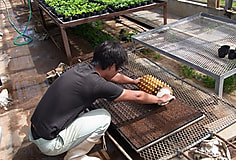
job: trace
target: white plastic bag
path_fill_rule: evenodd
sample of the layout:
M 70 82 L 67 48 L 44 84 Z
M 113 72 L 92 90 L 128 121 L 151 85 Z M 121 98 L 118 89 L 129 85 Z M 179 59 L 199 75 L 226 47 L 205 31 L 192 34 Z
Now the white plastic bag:
M 190 155 L 192 155 L 193 159 L 196 160 L 231 160 L 230 153 L 225 143 L 221 140 L 215 137 L 213 137 L 213 138 L 209 140 L 205 140 L 201 142 L 199 147 L 195 147 L 191 149 L 190 150 Z

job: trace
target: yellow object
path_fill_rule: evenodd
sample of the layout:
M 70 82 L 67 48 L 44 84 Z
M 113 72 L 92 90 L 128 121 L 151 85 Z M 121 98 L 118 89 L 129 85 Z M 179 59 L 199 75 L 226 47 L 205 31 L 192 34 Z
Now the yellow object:
M 140 82 L 136 85 L 140 88 L 139 89 L 145 92 L 150 94 L 157 95 L 157 94 L 161 89 L 162 88 L 169 88 L 171 92 L 171 95 L 173 95 L 173 91 L 172 89 L 167 83 L 163 82 L 160 80 L 151 75 L 144 75 L 144 76 L 140 78 Z

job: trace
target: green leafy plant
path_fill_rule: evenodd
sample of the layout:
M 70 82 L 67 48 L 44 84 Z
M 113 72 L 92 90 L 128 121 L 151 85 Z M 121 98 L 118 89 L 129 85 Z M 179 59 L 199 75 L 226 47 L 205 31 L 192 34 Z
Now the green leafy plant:
M 99 44 L 107 40 L 114 40 L 115 38 L 110 35 L 111 34 L 106 33 L 101 30 L 100 30 L 102 23 L 101 25 L 101 21 L 97 22 L 98 25 L 99 23 L 99 27 L 97 28 L 94 23 L 88 23 L 77 26 L 73 28 L 73 32 L 80 36 L 81 37 L 85 39 L 90 43 L 91 43 L 93 47 L 95 47 Z
M 99 21 L 91 22 L 92 27 L 96 28 L 98 30 L 103 30 L 104 26 L 103 25 L 103 20 L 97 20 Z
M 185 65 L 183 66 L 182 67 L 182 68 L 180 72 L 180 76 L 183 77 L 189 78 L 190 79 L 194 78 L 195 74 L 195 71 L 191 68 Z
M 132 38 L 131 39 L 132 36 L 137 34 L 138 32 L 134 30 L 135 31 L 129 31 L 125 29 L 122 29 L 120 30 L 119 39 L 125 42 L 131 42 Z
M 142 53 L 144 55 L 149 56 L 153 55 L 153 53 L 154 51 L 148 48 L 143 48 L 139 50 L 141 54 Z
M 157 53 L 153 55 L 153 59 L 157 60 L 158 59 L 160 58 L 160 54 L 157 54 Z
M 158 53 L 148 48 L 143 48 L 139 50 L 139 52 L 147 57 L 152 58 L 150 59 L 156 60 L 160 59 L 161 55 Z
M 203 74 L 202 79 L 203 83 L 205 87 L 210 88 L 214 88 L 215 86 L 215 79 L 214 79 L 211 77 L 204 75 Z
M 215 86 L 215 79 L 209 76 L 201 74 L 197 72 L 193 69 L 187 66 L 183 65 L 181 69 L 180 74 L 181 77 L 185 77 L 190 79 L 194 79 L 202 83 L 205 87 L 210 88 L 214 88 Z M 232 93 L 236 88 L 236 75 L 234 75 L 229 77 L 224 80 L 223 92 L 228 93 Z
M 234 76 L 231 76 L 225 79 L 224 82 L 224 88 L 223 89 L 225 93 L 232 93 L 235 89 L 236 91 L 236 75 L 232 75 Z

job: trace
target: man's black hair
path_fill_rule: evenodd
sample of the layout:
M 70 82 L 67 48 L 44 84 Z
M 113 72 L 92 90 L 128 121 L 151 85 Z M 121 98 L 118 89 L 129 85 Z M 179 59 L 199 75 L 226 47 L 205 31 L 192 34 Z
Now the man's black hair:
M 104 42 L 95 48 L 94 53 L 94 55 L 91 63 L 95 66 L 97 65 L 103 70 L 112 65 L 115 64 L 117 70 L 122 66 L 128 62 L 128 58 L 127 53 L 120 43 L 115 41 L 106 41 Z

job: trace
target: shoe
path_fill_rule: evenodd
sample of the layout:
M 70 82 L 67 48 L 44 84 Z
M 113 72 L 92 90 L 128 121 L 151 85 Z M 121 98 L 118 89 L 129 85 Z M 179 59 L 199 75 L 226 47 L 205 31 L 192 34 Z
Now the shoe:
M 102 135 L 96 133 L 92 133 L 89 137 L 73 148 L 71 148 L 71 149 L 67 151 L 67 153 L 64 158 L 64 160 L 100 160 L 99 158 L 95 157 L 91 157 L 86 155 L 95 145 L 97 142 L 98 144 Z
M 98 141 L 100 139 L 98 139 L 94 141 L 90 141 L 91 138 L 90 137 L 88 138 L 81 143 L 76 146 L 68 151 L 64 158 L 64 160 L 101 160 L 98 158 L 94 157 L 90 157 L 86 155 L 94 146 Z
M 73 159 L 76 160 L 100 160 L 100 158 L 88 156 L 86 155 Z

